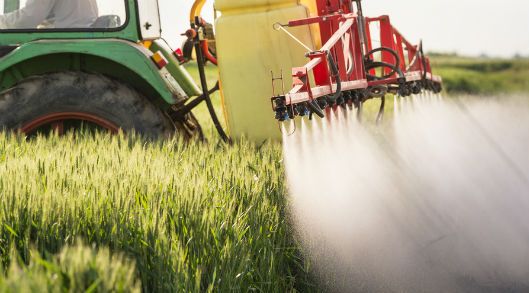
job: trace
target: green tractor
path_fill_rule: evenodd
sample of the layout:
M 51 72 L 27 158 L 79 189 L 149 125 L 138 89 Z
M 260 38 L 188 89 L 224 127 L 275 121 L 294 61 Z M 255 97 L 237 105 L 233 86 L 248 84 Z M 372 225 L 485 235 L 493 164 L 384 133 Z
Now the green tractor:
M 202 101 L 206 101 L 220 130 L 220 124 L 216 116 L 207 90 L 203 93 L 183 67 L 178 57 L 161 38 L 161 27 L 157 0 L 23 0 L 0 0 L 0 9 L 3 13 L 0 17 L 0 129 L 21 131 L 29 135 L 56 131 L 60 133 L 86 126 L 113 132 L 134 130 L 148 137 L 168 136 L 176 133 L 187 138 L 202 136 L 202 131 L 191 110 Z M 56 9 L 62 4 L 76 7 L 67 7 Z M 189 97 L 197 97 L 193 102 Z
M 360 0 L 215 0 L 215 8 L 219 13 L 214 21 L 215 43 L 211 42 L 213 28 L 199 17 L 206 0 L 195 0 L 189 19 L 192 24 L 186 34 L 188 38 L 183 52 L 175 52 L 162 40 L 158 0 L 0 0 L 0 73 L 0 129 L 20 130 L 26 134 L 67 131 L 87 126 L 104 129 L 113 132 L 134 130 L 148 137 L 156 137 L 177 134 L 190 138 L 202 136 L 202 131 L 192 112 L 202 101 L 206 103 L 214 124 L 223 139 L 228 140 L 214 109 L 210 96 L 213 91 L 220 91 L 225 121 L 231 138 L 236 139 L 243 137 L 255 141 L 282 138 L 277 122 L 285 119 L 285 113 L 307 114 L 310 99 L 313 113 L 324 116 L 314 103 L 312 83 L 318 85 L 314 90 L 322 98 L 323 108 L 338 101 L 362 103 L 391 91 L 405 96 L 426 89 L 440 92 L 441 78 L 433 75 L 422 46 L 409 43 L 392 27 L 388 17 L 369 18 L 369 23 L 384 22 L 386 29 L 378 31 L 386 46 L 367 51 L 373 45 L 361 28 L 366 22 L 348 14 L 351 31 L 354 23 L 364 23 L 355 30 L 359 40 L 354 46 L 364 44 L 367 56 L 359 49 L 348 50 L 347 58 L 335 52 L 338 65 L 326 65 L 321 56 L 307 64 L 307 60 L 339 46 L 342 22 L 324 15 L 343 15 L 343 7 L 359 5 Z M 350 78 L 344 68 L 363 70 L 367 66 L 382 66 L 386 76 L 373 76 L 374 68 L 356 73 L 358 78 L 333 85 L 328 84 L 339 77 L 332 71 L 341 71 L 340 76 Z M 200 88 L 181 65 L 189 58 L 193 46 L 200 75 Z M 204 66 L 206 62 L 218 65 L 219 81 L 215 87 L 208 88 Z M 338 30 L 331 35 L 327 30 L 307 25 L 321 20 L 337 22 Z M 383 62 L 374 62 L 369 58 L 380 51 Z M 342 95 L 342 86 L 354 89 Z M 345 59 L 351 64 L 358 60 L 358 66 L 346 66 Z M 314 68 L 321 68 L 316 82 Z M 362 55 L 352 59 L 352 51 Z M 288 67 L 293 74 L 283 73 Z
M 192 113 L 197 106 L 205 102 L 218 132 L 224 140 L 229 140 L 211 102 L 210 93 L 220 91 L 223 118 L 231 139 L 245 138 L 254 141 L 282 139 L 270 99 L 278 92 L 273 89 L 284 88 L 293 82 L 292 75 L 286 74 L 271 81 L 271 72 L 278 73 L 306 63 L 306 49 L 286 35 L 274 29 L 274 25 L 309 17 L 314 0 L 215 0 L 216 17 L 214 23 L 215 41 L 213 41 L 213 28 L 199 17 L 206 0 L 195 0 L 189 15 L 190 28 L 186 33 L 188 40 L 183 51 L 175 52 L 162 39 L 158 0 L 0 0 L 0 130 L 21 131 L 27 135 L 55 132 L 62 133 L 81 128 L 130 132 L 134 131 L 148 137 L 179 135 L 189 138 L 203 138 L 202 129 Z M 316 48 L 320 33 L 308 25 L 290 30 L 295 39 Z M 199 87 L 181 64 L 187 61 L 193 48 L 200 77 Z M 205 62 L 218 65 L 219 82 L 212 88 L 208 88 L 205 72 Z M 183 6 L 170 1 L 175 8 Z

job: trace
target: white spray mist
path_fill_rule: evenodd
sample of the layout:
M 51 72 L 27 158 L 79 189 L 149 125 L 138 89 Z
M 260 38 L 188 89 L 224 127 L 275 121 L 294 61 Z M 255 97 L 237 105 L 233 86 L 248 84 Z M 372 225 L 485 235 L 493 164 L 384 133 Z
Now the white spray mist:
M 293 218 L 299 235 L 325 289 L 340 292 L 529 292 L 529 102 L 523 98 L 482 99 L 462 98 L 443 99 L 439 96 L 424 94 L 413 98 L 396 100 L 394 118 L 391 127 L 370 130 L 359 123 L 352 111 L 339 110 L 323 121 L 302 121 L 293 135 L 284 134 L 284 153 Z

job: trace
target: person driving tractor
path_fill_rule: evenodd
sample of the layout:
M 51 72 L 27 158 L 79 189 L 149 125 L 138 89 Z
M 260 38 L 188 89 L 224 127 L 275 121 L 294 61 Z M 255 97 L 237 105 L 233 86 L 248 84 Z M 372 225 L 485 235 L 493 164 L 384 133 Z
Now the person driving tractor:
M 0 15 L 0 29 L 23 29 L 46 28 L 89 28 L 98 19 L 98 6 L 96 0 L 28 0 L 25 6 L 22 8 L 6 14 Z

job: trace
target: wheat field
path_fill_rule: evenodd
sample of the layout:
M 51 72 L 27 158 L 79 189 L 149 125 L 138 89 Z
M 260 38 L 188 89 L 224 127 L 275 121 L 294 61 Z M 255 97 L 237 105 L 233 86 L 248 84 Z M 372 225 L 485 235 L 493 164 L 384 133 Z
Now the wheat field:
M 38 137 L 29 140 L 19 135 L 2 133 L 0 137 L 0 258 L 0 292 L 32 291 L 31 287 L 70 292 L 91 291 L 135 292 L 140 288 L 146 292 L 226 292 L 233 291 L 282 292 L 313 290 L 307 266 L 303 261 L 299 247 L 295 242 L 288 220 L 280 145 L 272 143 L 257 145 L 244 140 L 228 146 L 216 141 L 184 143 L 176 138 L 164 141 L 148 142 L 135 135 L 77 135 Z

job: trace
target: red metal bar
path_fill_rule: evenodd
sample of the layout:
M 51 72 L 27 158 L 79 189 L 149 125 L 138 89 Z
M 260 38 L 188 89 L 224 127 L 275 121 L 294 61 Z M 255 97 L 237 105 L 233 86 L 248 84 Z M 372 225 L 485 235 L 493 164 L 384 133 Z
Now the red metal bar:
M 301 19 L 289 21 L 288 26 L 291 27 L 320 23 L 320 24 L 325 22 L 337 20 L 338 20 L 344 17 L 343 16 L 338 14 L 334 15 L 326 16 L 320 16 L 312 17 L 304 19 Z
M 343 22 L 338 24 L 333 35 L 328 37 L 326 42 L 320 50 L 308 55 L 311 60 L 305 66 L 293 69 L 293 88 L 289 93 L 286 98 L 288 104 L 304 102 L 318 98 L 327 95 L 332 94 L 337 91 L 336 80 L 332 79 L 327 59 L 329 54 L 341 67 L 340 69 L 341 85 L 342 90 L 350 90 L 363 88 L 367 87 L 367 82 L 363 73 L 363 66 L 356 66 L 361 63 L 362 58 L 358 32 L 353 32 L 353 28 L 357 28 L 357 17 L 353 15 L 349 15 L 346 17 L 342 17 Z M 346 64 L 345 59 L 351 54 L 353 70 L 349 75 L 346 71 Z M 310 70 L 312 71 L 316 87 L 310 89 L 310 78 L 308 78 Z
M 331 82 L 330 74 L 328 64 L 326 57 L 327 53 L 320 52 L 313 54 L 309 55 L 310 60 L 318 60 L 319 64 L 312 68 L 310 68 L 310 62 L 306 68 L 310 70 L 314 69 L 313 72 L 315 84 L 321 86 L 326 85 L 330 86 Z
M 396 49 L 399 56 L 400 61 L 401 59 L 400 68 L 401 70 L 405 71 L 407 62 L 405 58 L 403 44 L 403 39 L 401 35 L 399 34 L 395 34 L 396 46 L 395 50 Z
M 348 31 L 352 25 L 353 25 L 354 21 L 353 19 L 349 19 L 345 22 L 344 22 L 328 40 L 325 44 L 321 49 L 320 51 L 328 51 L 332 49 L 341 39 Z
M 373 50 L 373 46 L 371 34 L 370 23 L 366 18 L 366 22 L 365 26 L 367 41 L 366 39 L 367 46 L 367 50 L 369 51 Z M 371 69 L 369 72 L 370 75 L 376 75 L 376 71 L 375 69 Z
M 202 48 L 204 55 L 208 61 L 209 60 L 212 64 L 217 65 L 218 65 L 216 57 L 212 55 L 209 49 L 208 41 L 206 40 L 202 40 L 201 43 Z
M 364 18 L 360 11 L 352 11 L 354 2 L 359 9 L 359 2 L 352 0 L 315 0 L 319 16 L 289 21 L 288 25 L 292 27 L 305 25 L 318 24 L 321 38 L 324 44 L 321 49 L 306 55 L 311 60 L 302 67 L 297 67 L 292 70 L 293 86 L 290 92 L 286 94 L 283 101 L 290 105 L 312 101 L 321 97 L 333 95 L 340 89 L 344 92 L 354 91 L 346 97 L 361 96 L 373 90 L 370 97 L 375 97 L 380 89 L 371 87 L 387 86 L 387 90 L 394 93 L 401 88 L 409 92 L 411 88 L 416 90 L 418 85 L 435 89 L 431 82 L 439 83 L 442 81 L 440 77 L 432 75 L 430 61 L 422 55 L 421 47 L 411 43 L 392 25 L 389 16 L 383 15 L 378 17 Z M 370 28 L 371 24 L 378 24 L 380 28 L 380 46 L 392 50 L 395 54 L 386 50 L 382 50 L 379 61 L 392 65 L 399 63 L 399 72 L 388 76 L 397 69 L 379 66 L 366 71 L 366 57 L 373 58 L 377 56 L 363 56 L 374 49 L 372 34 Z M 376 68 L 382 68 L 382 77 L 375 80 L 376 74 Z M 329 58 L 336 67 L 340 76 L 334 75 Z M 311 76 L 314 81 L 315 85 L 311 87 Z M 277 117 L 285 117 L 279 111 Z M 277 108 L 281 108 L 280 103 Z
M 354 69 L 352 74 L 347 78 L 350 80 L 366 80 L 366 75 L 364 67 L 363 56 L 362 52 L 361 37 L 359 31 L 358 25 L 358 21 L 355 22 L 351 28 L 352 35 L 351 42 L 351 48 L 353 55 L 353 65 Z
M 395 49 L 393 29 L 388 16 L 381 16 L 380 19 L 380 33 L 381 47 L 389 48 L 389 49 L 393 50 Z M 382 51 L 381 58 L 383 62 L 390 64 L 396 64 L 396 60 L 394 60 L 394 56 L 390 53 L 386 51 Z M 387 75 L 392 72 L 392 68 L 384 67 L 384 74 Z

